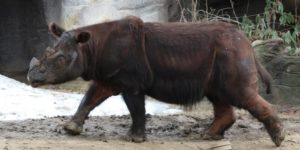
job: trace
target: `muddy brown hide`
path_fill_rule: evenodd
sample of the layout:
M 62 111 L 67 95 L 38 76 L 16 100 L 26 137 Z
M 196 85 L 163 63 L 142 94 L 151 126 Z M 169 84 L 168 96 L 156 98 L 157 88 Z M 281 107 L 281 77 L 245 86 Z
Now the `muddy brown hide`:
M 33 56 L 38 56 L 42 51 L 48 44 L 49 38 L 46 21 L 45 22 L 44 11 L 42 1 L 38 0 L 0 0 L 0 19 L 1 17 L 0 26 L 0 74 L 2 74 L 19 79 L 25 81 L 26 73 L 28 69 L 28 65 L 30 61 Z
M 291 56 L 286 52 L 286 48 L 281 39 L 277 39 L 275 40 L 271 40 L 260 42 L 262 43 L 253 44 L 257 57 L 271 74 L 273 78 L 273 86 L 272 84 L 273 91 L 273 95 L 264 95 L 270 98 L 267 99 L 272 99 L 273 102 L 279 104 L 300 104 L 300 56 Z M 265 92 L 261 91 L 262 95 Z

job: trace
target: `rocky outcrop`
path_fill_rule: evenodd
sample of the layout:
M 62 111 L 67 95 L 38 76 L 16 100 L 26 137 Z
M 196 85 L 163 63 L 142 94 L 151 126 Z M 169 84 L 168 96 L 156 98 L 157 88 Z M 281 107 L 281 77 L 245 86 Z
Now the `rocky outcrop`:
M 38 0 L 0 0 L 0 19 L 1 17 L 0 26 L 0 73 L 8 76 L 18 78 L 19 76 L 23 80 L 25 80 L 25 75 L 27 71 L 29 62 L 32 56 L 38 56 L 41 52 L 48 44 L 49 39 L 48 34 L 44 13 L 43 5 L 42 1 Z
M 257 55 L 257 57 L 271 74 L 273 78 L 273 95 L 265 95 L 275 103 L 282 104 L 300 104 L 300 56 L 290 56 L 286 49 L 285 45 L 281 39 L 274 39 L 276 40 L 271 40 L 260 42 L 255 42 L 253 45 Z

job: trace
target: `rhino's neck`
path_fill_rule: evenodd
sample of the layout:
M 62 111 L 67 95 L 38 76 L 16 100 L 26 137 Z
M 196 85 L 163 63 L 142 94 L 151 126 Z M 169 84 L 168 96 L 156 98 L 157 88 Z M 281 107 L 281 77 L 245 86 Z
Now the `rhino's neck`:
M 113 30 L 116 30 L 116 26 L 112 25 L 114 23 L 110 22 L 107 22 L 109 23 L 102 23 L 84 27 L 83 27 L 73 31 L 76 32 L 88 31 L 91 35 L 90 39 L 85 43 L 80 46 L 80 48 L 82 55 L 82 61 L 84 68 L 84 70 L 81 77 L 86 80 L 94 80 L 96 72 L 96 67 L 97 62 L 101 60 L 102 56 L 102 52 L 105 50 L 103 48 L 106 41 L 110 34 Z
M 94 45 L 89 42 L 86 43 L 81 45 L 80 47 L 81 55 L 82 55 L 81 57 L 83 65 L 83 71 L 81 76 L 83 79 L 88 81 L 93 79 L 94 78 L 95 70 L 95 63 L 96 59 L 95 54 L 95 50 Z

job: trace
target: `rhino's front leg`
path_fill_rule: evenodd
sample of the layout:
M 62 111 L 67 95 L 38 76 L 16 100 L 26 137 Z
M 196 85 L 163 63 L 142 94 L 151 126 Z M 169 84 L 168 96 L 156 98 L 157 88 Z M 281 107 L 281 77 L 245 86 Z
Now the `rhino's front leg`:
M 63 127 L 66 132 L 72 135 L 77 135 L 81 133 L 83 128 L 83 125 L 89 114 L 94 108 L 100 104 L 109 97 L 112 96 L 113 93 L 111 88 L 107 87 L 104 86 L 99 83 L 95 82 L 93 82 L 86 93 L 79 106 L 75 114 L 72 118 L 71 120 L 66 123 L 65 123 Z
M 146 123 L 145 114 L 146 110 L 145 109 L 145 98 L 143 94 L 133 94 L 124 92 L 122 95 L 125 102 L 130 113 L 132 120 L 132 124 L 130 129 L 128 133 L 128 137 L 125 139 L 134 142 L 142 142 L 146 140 L 145 129 L 145 121 Z

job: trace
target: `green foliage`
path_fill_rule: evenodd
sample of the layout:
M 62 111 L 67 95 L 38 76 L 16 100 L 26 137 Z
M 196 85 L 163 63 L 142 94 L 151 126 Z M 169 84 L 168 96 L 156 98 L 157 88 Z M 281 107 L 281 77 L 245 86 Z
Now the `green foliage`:
M 241 29 L 246 33 L 247 37 L 251 37 L 253 36 L 253 32 L 255 28 L 255 24 L 251 21 L 253 20 L 250 20 L 247 16 L 243 16 L 241 25 Z
M 258 14 L 254 20 L 249 19 L 247 16 L 243 16 L 242 20 L 239 20 L 238 17 L 230 18 L 230 16 L 222 14 L 221 11 L 216 11 L 211 9 L 206 5 L 206 10 L 198 10 L 196 5 L 200 5 L 200 0 L 192 0 L 192 5 L 191 9 L 187 9 L 180 6 L 182 10 L 182 15 L 180 20 L 184 22 L 189 22 L 187 21 L 195 22 L 202 21 L 221 20 L 237 24 L 245 33 L 250 40 L 265 40 L 278 38 L 282 38 L 285 44 L 289 46 L 289 53 L 292 55 L 296 55 L 300 54 L 300 23 L 297 19 L 297 16 L 294 16 L 291 12 L 286 12 L 282 3 L 282 0 L 265 0 L 266 4 L 264 9 L 264 13 Z M 234 8 L 234 4 L 232 4 L 232 10 L 235 15 Z
M 298 24 L 296 24 L 294 28 L 294 31 L 292 32 L 288 31 L 284 33 L 283 32 L 282 38 L 289 46 L 290 44 L 290 46 L 289 50 L 290 54 L 295 54 L 295 53 L 299 46 L 298 42 L 300 41 L 299 39 L 300 31 L 300 25 Z
M 280 23 L 280 25 L 285 25 L 294 23 L 294 17 L 291 13 L 287 13 L 286 12 L 282 13 L 282 14 L 279 19 Z
M 256 16 L 255 22 L 251 21 L 247 16 L 244 16 L 240 25 L 241 28 L 251 40 L 259 39 L 262 40 L 272 39 L 276 38 L 281 37 L 286 44 L 290 46 L 289 51 L 291 55 L 295 54 L 296 51 L 299 46 L 300 36 L 300 23 L 296 21 L 295 17 L 292 13 L 284 11 L 284 7 L 281 1 L 279 0 L 266 0 L 266 5 L 263 14 L 259 15 Z M 283 31 L 281 31 L 275 30 L 276 22 L 278 19 L 280 27 L 287 27 L 287 30 Z

